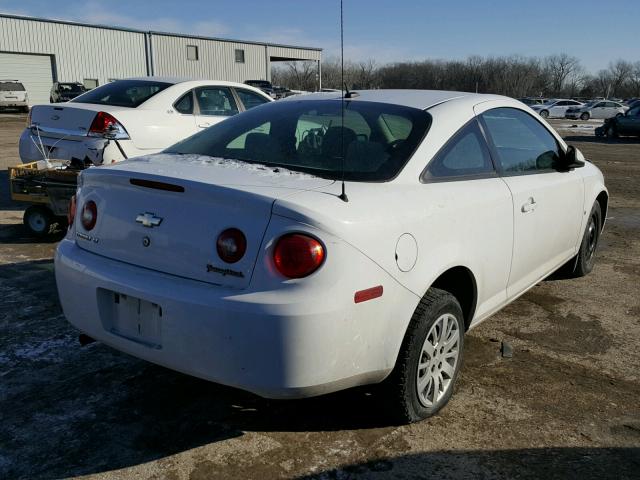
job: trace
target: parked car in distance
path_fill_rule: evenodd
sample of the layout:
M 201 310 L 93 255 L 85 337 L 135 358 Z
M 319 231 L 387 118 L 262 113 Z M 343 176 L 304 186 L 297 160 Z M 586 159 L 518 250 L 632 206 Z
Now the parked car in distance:
M 616 138 L 619 136 L 640 136 L 640 104 L 628 110 L 624 115 L 618 116 L 605 120 L 605 123 L 601 126 L 595 129 L 595 136 L 605 136 L 609 138 Z
M 25 163 L 44 159 L 77 160 L 97 165 L 112 163 L 140 155 L 158 152 L 182 139 L 240 112 L 273 100 L 257 88 L 237 83 L 211 80 L 181 80 L 158 77 L 143 77 L 112 82 L 93 89 L 64 104 L 37 105 L 32 108 L 29 125 L 22 133 L 19 144 L 20 159 Z
M 369 90 L 345 100 L 331 92 L 292 97 L 242 113 L 157 153 L 103 168 L 90 168 L 81 172 L 73 222 L 55 255 L 55 272 L 61 304 L 68 321 L 91 337 L 135 356 L 198 377 L 244 389 L 269 398 L 296 398 L 323 394 L 359 385 L 379 383 L 380 411 L 406 423 L 434 415 L 451 397 L 462 360 L 466 333 L 560 267 L 574 277 L 590 272 L 607 210 L 608 196 L 602 173 L 521 102 L 502 96 L 433 91 Z
M 535 105 L 539 105 L 544 103 L 548 100 L 546 98 L 538 97 L 524 97 L 526 98 L 522 98 L 518 99 L 518 100 L 526 105 L 530 106 Z
M 561 99 L 551 99 L 544 102 L 546 103 L 529 106 L 543 118 L 564 118 L 567 109 L 582 106 L 583 104 L 575 100 Z
M 50 93 L 50 103 L 54 103 L 67 102 L 87 91 L 83 84 L 76 82 L 55 82 L 52 86 Z
M 274 99 L 276 98 L 276 93 L 272 84 L 272 83 L 266 80 L 248 80 L 243 83 L 259 89 Z
M 565 114 L 565 118 L 586 120 L 593 119 L 604 119 L 624 115 L 627 109 L 627 107 L 619 103 L 607 100 L 605 101 L 591 101 L 581 106 L 568 108 Z
M 20 111 L 27 112 L 29 111 L 28 100 L 28 95 L 22 83 L 16 80 L 0 80 L 0 110 L 8 108 L 13 109 L 19 109 Z

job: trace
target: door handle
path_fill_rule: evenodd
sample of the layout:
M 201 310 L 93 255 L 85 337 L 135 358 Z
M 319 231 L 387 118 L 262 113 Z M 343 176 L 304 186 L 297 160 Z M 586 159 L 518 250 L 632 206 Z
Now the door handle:
M 521 210 L 524 213 L 528 213 L 534 211 L 537 205 L 533 197 L 530 197 L 526 203 L 522 205 Z
M 204 122 L 206 123 L 202 123 L 198 124 L 198 127 L 203 128 L 209 127 L 212 124 Z

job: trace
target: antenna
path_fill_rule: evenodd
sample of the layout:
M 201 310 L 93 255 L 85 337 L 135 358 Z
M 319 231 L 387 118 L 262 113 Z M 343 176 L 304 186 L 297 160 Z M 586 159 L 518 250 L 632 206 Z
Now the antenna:
M 346 96 L 345 89 L 348 94 L 349 92 L 344 82 L 344 37 L 343 30 L 344 32 L 343 23 L 343 0 L 340 0 L 340 28 L 341 50 L 341 83 L 344 90 L 343 91 L 341 97 L 341 167 L 342 171 L 341 180 L 341 193 L 338 198 L 345 202 L 348 202 L 348 198 L 345 192 L 345 183 L 344 179 L 345 175 L 345 163 L 344 126 L 345 104 L 345 94 Z

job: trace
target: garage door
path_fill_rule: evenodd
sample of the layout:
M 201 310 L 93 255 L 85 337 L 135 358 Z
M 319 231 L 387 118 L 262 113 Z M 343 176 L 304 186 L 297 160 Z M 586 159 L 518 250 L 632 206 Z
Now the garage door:
M 0 53 L 0 79 L 18 80 L 22 83 L 27 91 L 30 105 L 42 103 L 49 103 L 50 90 L 53 83 L 52 72 L 51 57 L 46 55 L 33 55 L 6 53 Z

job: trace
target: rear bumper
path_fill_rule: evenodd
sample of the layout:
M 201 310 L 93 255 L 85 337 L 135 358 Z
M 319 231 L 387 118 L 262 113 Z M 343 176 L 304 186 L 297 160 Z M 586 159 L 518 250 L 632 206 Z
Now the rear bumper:
M 129 354 L 187 374 L 249 391 L 268 398 L 294 398 L 318 395 L 358 385 L 380 382 L 391 371 L 407 324 L 418 298 L 381 272 L 371 282 L 384 282 L 384 298 L 354 305 L 352 292 L 339 299 L 330 292 L 318 292 L 302 299 L 294 293 L 267 291 L 247 291 L 220 287 L 157 272 L 102 257 L 79 248 L 74 241 L 67 238 L 60 243 L 55 256 L 55 272 L 62 307 L 70 323 L 97 340 Z M 159 305 L 163 311 L 158 344 L 153 346 L 110 330 L 103 295 L 105 291 L 122 294 Z
M 64 160 L 70 160 L 76 158 L 81 160 L 88 159 L 95 165 L 107 164 L 123 160 L 133 155 L 123 155 L 123 153 L 130 149 L 130 145 L 121 145 L 125 143 L 131 143 L 127 140 L 119 140 L 120 148 L 115 141 L 102 138 L 85 137 L 61 138 L 49 137 L 35 134 L 31 129 L 26 128 L 21 135 L 19 143 L 19 153 L 23 164 L 44 159 L 45 153 L 49 159 Z
M 0 101 L 0 108 L 21 107 L 27 107 L 28 105 L 27 101 L 13 100 L 9 100 L 3 99 L 1 100 Z

